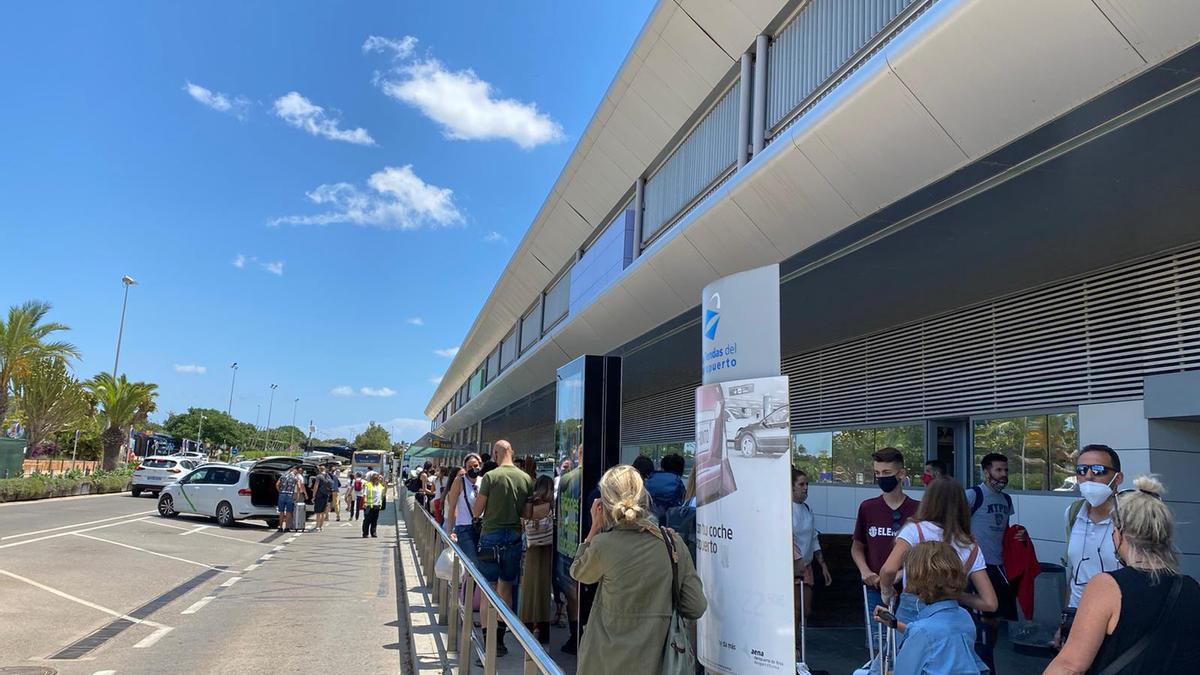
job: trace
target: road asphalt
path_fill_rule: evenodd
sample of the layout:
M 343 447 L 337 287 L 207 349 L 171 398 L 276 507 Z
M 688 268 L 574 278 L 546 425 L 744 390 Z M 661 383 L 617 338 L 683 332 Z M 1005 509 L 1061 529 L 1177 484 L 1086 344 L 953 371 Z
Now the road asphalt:
M 166 520 L 155 514 L 153 498 L 121 494 L 0 505 L 0 668 L 48 668 L 63 674 L 285 672 L 400 672 L 407 655 L 407 628 L 398 610 L 395 510 L 392 500 L 380 520 L 377 538 L 362 539 L 359 522 L 333 521 L 320 532 L 281 534 L 254 520 L 223 529 L 207 518 L 184 516 Z

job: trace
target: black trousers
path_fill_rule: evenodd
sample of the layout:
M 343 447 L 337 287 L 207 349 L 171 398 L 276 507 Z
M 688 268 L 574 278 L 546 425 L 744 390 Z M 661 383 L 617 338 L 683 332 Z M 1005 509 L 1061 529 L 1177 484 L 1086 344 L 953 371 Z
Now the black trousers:
M 361 511 L 358 507 L 358 497 L 352 497 L 349 508 L 349 516 L 351 520 L 355 520 L 360 515 Z
M 365 508 L 362 529 L 362 537 L 368 536 L 368 532 L 372 536 L 376 536 L 377 526 L 379 516 L 381 508 L 378 506 L 369 506 Z

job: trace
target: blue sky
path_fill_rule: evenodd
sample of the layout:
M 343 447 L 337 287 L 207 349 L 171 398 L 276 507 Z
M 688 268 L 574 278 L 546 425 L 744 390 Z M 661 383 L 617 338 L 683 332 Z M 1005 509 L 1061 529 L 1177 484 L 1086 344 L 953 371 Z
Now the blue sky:
M 120 371 L 160 385 L 159 418 L 190 406 L 227 407 L 232 361 L 240 363 L 232 412 L 242 420 L 266 422 L 269 384 L 278 383 L 271 425 L 290 423 L 296 397 L 300 427 L 313 418 L 320 436 L 348 435 L 375 419 L 410 440 L 429 428 L 421 413 L 439 377 L 547 193 L 654 4 L 648 0 L 612 2 L 414 3 L 288 3 L 40 2 L 8 7 L 0 32 L 0 91 L 0 229 L 4 250 L 0 303 L 4 307 L 36 297 L 53 303 L 52 319 L 71 325 L 70 338 L 84 353 L 75 370 L 82 378 L 112 367 L 124 273 L 140 281 L 131 289 Z

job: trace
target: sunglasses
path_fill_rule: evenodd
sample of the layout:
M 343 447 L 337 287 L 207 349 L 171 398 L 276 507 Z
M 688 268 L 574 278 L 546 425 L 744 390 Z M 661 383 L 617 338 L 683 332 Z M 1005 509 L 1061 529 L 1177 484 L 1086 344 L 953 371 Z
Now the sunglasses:
M 1076 474 L 1081 477 L 1086 475 L 1090 470 L 1094 476 L 1105 476 L 1114 469 L 1101 464 L 1078 464 L 1075 468 Z

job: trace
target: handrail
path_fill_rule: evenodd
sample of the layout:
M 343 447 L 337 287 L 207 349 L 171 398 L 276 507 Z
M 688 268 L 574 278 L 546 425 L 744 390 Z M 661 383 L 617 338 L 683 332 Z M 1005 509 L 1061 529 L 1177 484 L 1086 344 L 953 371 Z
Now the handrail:
M 398 498 L 418 548 L 419 561 L 429 580 L 434 602 L 439 607 L 439 624 L 448 624 L 448 651 L 458 652 L 458 673 L 469 674 L 473 665 L 472 652 L 481 659 L 485 675 L 496 675 L 497 622 L 503 620 L 524 651 L 524 674 L 529 675 L 539 672 L 543 675 L 564 675 L 563 671 L 486 580 L 471 560 L 424 508 L 418 508 L 408 495 Z M 472 601 L 475 587 L 480 589 L 487 607 L 483 621 L 486 631 L 483 645 L 474 636 Z M 438 555 L 448 546 L 457 557 L 452 578 L 449 582 L 437 577 L 434 568 Z M 467 573 L 465 578 L 460 576 L 463 569 Z M 412 518 L 414 512 L 420 516 Z

